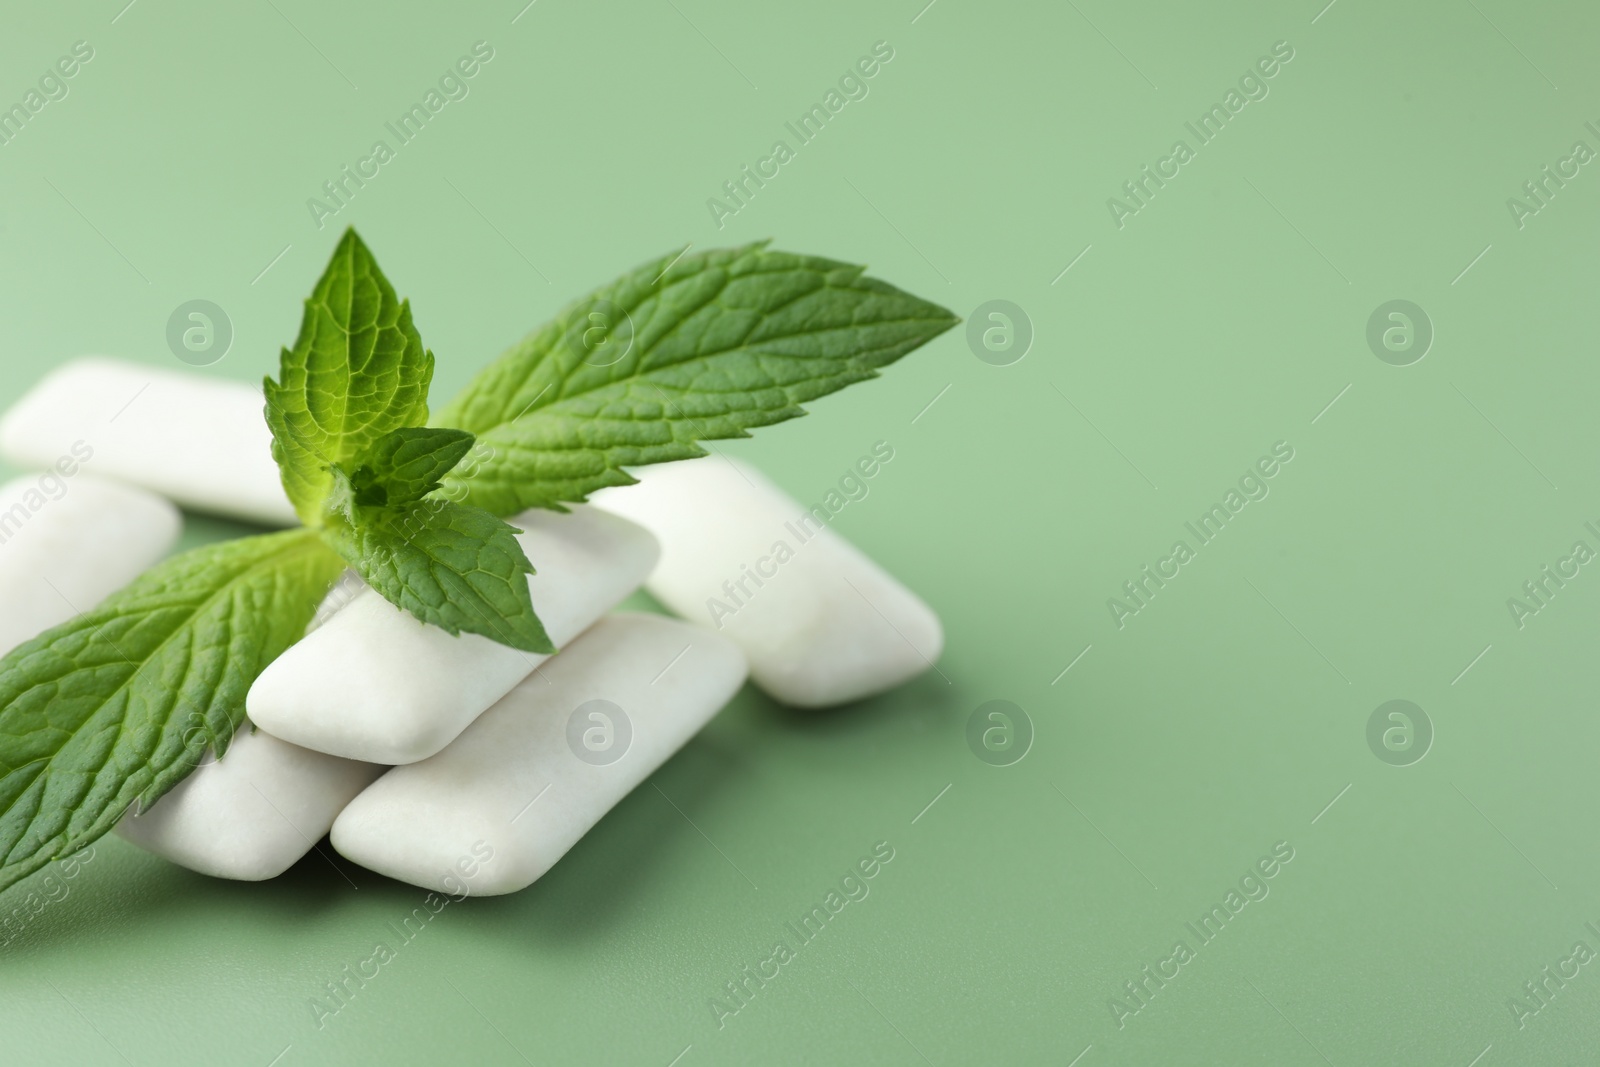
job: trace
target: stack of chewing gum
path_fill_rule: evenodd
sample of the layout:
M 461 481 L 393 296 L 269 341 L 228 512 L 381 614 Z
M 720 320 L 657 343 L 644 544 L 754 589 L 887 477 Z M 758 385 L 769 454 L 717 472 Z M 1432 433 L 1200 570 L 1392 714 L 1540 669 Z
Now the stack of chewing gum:
M 536 573 L 528 578 L 532 602 L 559 654 L 533 655 L 472 634 L 452 635 L 415 619 L 347 573 L 326 599 L 308 633 L 261 673 L 245 699 L 247 717 L 222 759 L 210 759 L 146 811 L 130 810 L 116 828 L 121 837 L 176 863 L 218 877 L 260 881 L 283 873 L 327 834 L 340 854 L 376 872 L 429 889 L 459 891 L 464 870 L 473 895 L 507 894 L 531 884 L 728 703 L 748 676 L 777 701 L 804 707 L 830 707 L 884 692 L 929 668 L 943 647 L 940 622 L 926 604 L 826 525 L 814 524 L 801 545 L 783 531 L 806 510 L 750 467 L 715 455 L 633 471 L 641 484 L 605 490 L 567 513 L 535 509 L 509 518 Z M 90 608 L 170 552 L 182 525 L 175 505 L 273 526 L 296 522 L 272 459 L 260 391 L 248 385 L 88 356 L 57 368 L 0 417 L 0 458 L 31 473 L 0 488 L 0 652 Z M 642 585 L 683 620 L 611 610 Z M 728 583 L 740 578 L 736 610 L 728 611 Z

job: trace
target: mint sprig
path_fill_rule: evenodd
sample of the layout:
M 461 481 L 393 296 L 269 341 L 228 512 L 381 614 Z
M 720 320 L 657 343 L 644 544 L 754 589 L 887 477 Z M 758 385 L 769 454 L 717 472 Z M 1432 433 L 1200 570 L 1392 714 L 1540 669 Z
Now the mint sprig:
M 265 380 L 266 414 L 284 487 L 305 525 L 321 530 L 329 546 L 391 603 L 454 635 L 469 631 L 526 651 L 549 653 L 555 651 L 532 607 L 526 577 L 534 572 L 511 527 L 479 507 L 429 497 L 472 447 L 473 434 L 458 430 L 424 427 L 434 360 L 413 324 L 408 301 L 401 300 L 354 229 L 346 231 L 306 307 L 296 345 L 281 352 L 279 380 Z
M 283 485 L 305 528 L 202 547 L 170 558 L 88 613 L 45 632 L 0 658 L 0 890 L 106 833 L 134 803 L 150 806 L 196 767 L 207 747 L 222 755 L 244 716 L 245 694 L 259 673 L 299 637 L 347 563 L 391 603 L 452 634 L 474 633 L 529 652 L 554 652 L 528 596 L 531 565 L 504 516 L 534 506 L 562 510 L 600 487 L 632 483 L 624 467 L 704 455 L 697 442 L 731 437 L 802 414 L 802 403 L 863 380 L 960 321 L 950 312 L 865 275 L 861 267 L 753 246 L 655 260 L 585 297 L 489 365 L 429 426 L 427 400 L 434 362 L 402 301 L 352 229 L 344 234 L 306 306 L 298 338 L 281 356 L 278 378 L 265 381 L 266 416 Z

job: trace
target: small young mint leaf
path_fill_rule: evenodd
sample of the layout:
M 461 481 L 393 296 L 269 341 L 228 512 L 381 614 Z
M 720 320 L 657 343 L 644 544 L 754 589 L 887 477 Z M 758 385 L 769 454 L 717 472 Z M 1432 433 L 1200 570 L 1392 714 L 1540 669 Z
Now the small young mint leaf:
M 409 505 L 439 488 L 441 479 L 473 448 L 474 436 L 464 431 L 439 428 L 408 427 L 393 431 L 376 441 L 368 458 L 349 477 L 353 504 L 360 507 Z
M 409 303 L 400 300 L 355 230 L 345 232 L 305 307 L 301 328 L 293 348 L 281 351 L 279 380 L 265 380 L 266 417 L 273 434 L 272 449 L 287 493 L 302 522 L 313 527 L 321 525 L 334 481 L 333 466 L 348 470 L 366 460 L 376 442 L 390 431 L 427 422 L 427 397 L 434 361 L 413 325 Z
M 263 668 L 300 637 L 345 564 L 312 531 L 302 529 L 210 544 L 164 561 L 90 612 L 39 635 L 0 660 L 0 890 L 58 857 L 75 852 L 110 830 L 135 801 L 147 808 L 194 769 L 208 746 L 221 756 L 244 716 L 245 694 Z
M 697 441 L 746 436 L 748 430 L 803 415 L 803 403 L 863 380 L 961 321 L 951 312 L 863 274 L 864 268 L 817 257 L 780 252 L 756 245 L 661 258 L 584 297 L 491 363 L 433 421 L 475 433 L 490 456 L 472 472 L 454 471 L 443 479 L 449 497 L 504 515 L 535 506 L 560 509 L 601 487 L 633 483 L 624 467 L 705 455 Z
M 420 620 L 455 634 L 471 632 L 523 651 L 548 654 L 556 651 L 532 607 L 527 576 L 535 572 L 514 535 L 519 531 L 485 511 L 433 496 L 397 506 L 357 508 L 351 522 L 337 517 L 325 528 L 330 544 L 383 597 Z

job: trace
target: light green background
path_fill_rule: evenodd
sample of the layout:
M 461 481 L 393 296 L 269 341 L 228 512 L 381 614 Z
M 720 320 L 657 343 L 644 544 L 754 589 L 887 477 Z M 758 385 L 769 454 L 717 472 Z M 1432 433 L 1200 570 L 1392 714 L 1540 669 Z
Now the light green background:
M 0 156 L 0 400 L 70 356 L 101 351 L 172 367 L 164 323 L 183 300 L 215 300 L 237 328 L 230 355 L 204 373 L 254 380 L 270 369 L 343 222 L 361 227 L 439 358 L 439 397 L 566 300 L 653 254 L 773 236 L 782 247 L 846 258 L 963 314 L 996 297 L 1024 307 L 1037 334 L 1026 359 L 1002 368 L 979 361 L 959 329 L 800 420 L 728 447 L 810 501 L 880 438 L 897 456 L 836 526 L 936 606 L 949 634 L 939 671 L 861 707 L 801 715 L 748 691 L 528 892 L 452 905 L 321 1030 L 308 1002 L 420 901 L 420 891 L 313 857 L 271 885 L 220 884 L 112 842 L 0 956 L 6 1062 L 79 1064 L 614 1063 L 791 1063 L 1572 1064 L 1597 1057 L 1600 964 L 1590 964 L 1519 1030 L 1506 1002 L 1600 923 L 1595 770 L 1600 568 L 1589 566 L 1519 630 L 1505 600 L 1600 521 L 1594 306 L 1600 167 L 1588 166 L 1519 230 L 1505 202 L 1600 120 L 1593 8 L 1486 0 L 1427 3 L 1046 4 L 641 2 L 345 5 L 100 0 L 11 7 L 0 31 L 0 101 L 9 104 L 79 38 L 96 57 Z M 481 38 L 496 58 L 326 229 L 317 230 L 304 203 Z M 880 839 L 897 857 L 818 939 L 720 1030 L 706 1003 Z M 1123 630 L 1105 604 L 1280 439 L 1295 460 Z M 881 39 L 895 59 L 721 231 L 704 204 Z M 1117 229 L 1105 204 L 1281 39 L 1295 58 L 1144 210 Z M 1296 850 L 1270 887 L 1120 1030 L 1107 1005 L 1279 840 Z M 991 698 L 1017 702 L 1037 731 L 1026 758 L 1002 769 L 978 761 L 964 742 L 968 715 Z M 1396 697 L 1420 704 L 1437 732 L 1426 758 L 1402 769 L 1379 762 L 1364 739 L 1369 714 Z M 1422 362 L 1394 368 L 1367 349 L 1368 314 L 1396 297 L 1426 308 L 1437 336 Z M 195 520 L 191 542 L 232 529 Z

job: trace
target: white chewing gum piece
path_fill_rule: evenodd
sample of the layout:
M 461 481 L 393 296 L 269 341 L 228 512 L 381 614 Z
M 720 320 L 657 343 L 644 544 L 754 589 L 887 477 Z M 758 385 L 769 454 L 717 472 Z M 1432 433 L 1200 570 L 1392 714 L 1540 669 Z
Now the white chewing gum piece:
M 434 755 L 548 657 L 520 651 L 475 634 L 453 635 L 418 620 L 366 588 L 322 626 L 285 652 L 259 676 L 247 695 L 247 713 L 260 728 L 283 739 L 321 752 L 374 763 L 406 765 Z M 560 648 L 638 588 L 658 557 L 658 546 L 645 530 L 612 514 L 578 505 L 568 514 L 535 509 L 507 521 L 524 531 L 518 538 L 537 573 L 528 579 L 533 605 L 555 647 Z
M 718 455 L 632 470 L 640 484 L 606 489 L 592 496 L 595 504 L 630 519 L 654 533 L 661 545 L 661 559 L 646 588 L 680 617 L 708 624 L 740 645 L 748 657 L 754 682 L 776 700 L 798 707 L 825 707 L 863 699 L 898 685 L 932 667 L 943 647 L 943 631 L 937 615 L 920 598 L 750 466 Z
M 134 579 L 166 555 L 180 535 L 181 518 L 170 502 L 141 490 L 79 473 L 63 478 L 59 469 L 21 477 L 0 486 L 0 648 L 2 654 L 47 629 L 93 609 L 99 602 Z
M 734 696 L 747 674 L 745 660 L 737 645 L 705 628 L 657 616 L 618 613 L 604 619 L 483 714 L 446 749 L 426 761 L 392 769 L 353 800 L 335 822 L 330 838 L 340 854 L 374 871 L 428 889 L 491 896 L 517 891 L 537 880 L 625 796 L 678 750 Z
M 20 467 L 51 467 L 77 443 L 88 444 L 94 455 L 84 465 L 96 474 L 150 490 L 192 509 L 273 525 L 290 525 L 298 521 L 283 489 L 270 450 L 270 432 L 263 418 L 264 400 L 259 386 L 89 355 L 71 361 L 50 372 L 0 418 L 0 457 Z
M 384 771 L 383 767 L 336 758 L 298 747 L 251 728 L 246 721 L 235 735 L 223 758 L 202 765 L 143 813 L 127 812 L 116 826 L 117 834 L 139 847 L 199 873 L 226 879 L 257 881 L 277 877 L 310 851 L 330 828 L 340 810 Z

